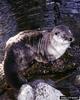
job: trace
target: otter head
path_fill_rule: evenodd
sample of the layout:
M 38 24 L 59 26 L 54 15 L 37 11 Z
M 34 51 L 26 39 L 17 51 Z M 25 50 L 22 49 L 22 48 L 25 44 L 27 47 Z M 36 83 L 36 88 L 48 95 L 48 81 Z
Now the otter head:
M 49 54 L 55 58 L 56 59 L 57 59 L 63 55 L 67 49 L 69 47 L 70 47 L 71 42 L 75 41 L 74 40 L 73 36 L 70 29 L 68 29 L 70 28 L 64 25 L 60 25 L 55 27 L 54 28 L 51 33 L 50 38 L 50 43 L 47 49 Z

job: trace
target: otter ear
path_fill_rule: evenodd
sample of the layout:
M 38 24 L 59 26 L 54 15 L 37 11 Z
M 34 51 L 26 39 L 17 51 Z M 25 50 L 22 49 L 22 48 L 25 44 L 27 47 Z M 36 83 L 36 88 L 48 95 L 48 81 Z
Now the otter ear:
M 54 34 L 57 35 L 58 31 L 58 29 L 56 25 L 52 30 L 51 32 Z M 56 33 L 57 34 L 55 34 L 55 33 Z

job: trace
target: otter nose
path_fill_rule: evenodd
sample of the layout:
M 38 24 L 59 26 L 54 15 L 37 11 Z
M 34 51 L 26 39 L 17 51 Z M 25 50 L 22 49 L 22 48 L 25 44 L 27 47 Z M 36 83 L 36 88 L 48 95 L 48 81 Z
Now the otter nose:
M 75 40 L 72 36 L 66 36 L 64 35 L 63 39 L 64 37 L 64 39 L 69 41 L 72 42 Z

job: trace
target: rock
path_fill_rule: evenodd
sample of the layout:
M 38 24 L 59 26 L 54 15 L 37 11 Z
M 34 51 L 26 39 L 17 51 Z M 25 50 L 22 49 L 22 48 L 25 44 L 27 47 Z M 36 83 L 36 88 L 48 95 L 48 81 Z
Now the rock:
M 45 81 L 43 80 L 44 81 L 40 80 L 38 82 L 34 82 L 32 83 L 33 87 L 33 90 L 32 87 L 26 84 L 21 87 L 21 90 L 18 96 L 18 100 L 53 100 L 54 97 L 54 100 L 60 100 L 60 96 L 63 96 L 63 94 L 58 90 L 52 86 L 47 83 L 43 82 Z
M 0 64 L 0 95 L 3 94 L 4 89 L 6 88 L 5 83 L 6 83 L 4 75 L 4 71 L 3 64 Z
M 4 80 L 4 71 L 3 64 L 0 64 L 0 88 L 3 87 L 5 81 Z
M 34 93 L 33 89 L 30 85 L 26 84 L 24 85 L 22 85 L 21 90 L 19 91 L 21 91 L 18 97 L 18 100 L 34 100 Z
M 74 84 L 78 86 L 80 86 L 80 75 L 77 75 L 75 79 L 75 83 Z
M 6 1 L 8 0 L 0 0 L 0 64 L 2 62 L 4 54 L 4 49 L 6 41 L 17 32 L 17 25 L 15 17 L 11 14 L 14 14 L 12 13 L 10 4 Z

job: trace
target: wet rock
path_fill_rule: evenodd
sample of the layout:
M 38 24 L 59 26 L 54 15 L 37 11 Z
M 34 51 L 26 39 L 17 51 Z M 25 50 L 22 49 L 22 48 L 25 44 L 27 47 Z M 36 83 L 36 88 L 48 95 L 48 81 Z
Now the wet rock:
M 6 1 L 8 0 L 0 0 L 0 63 L 3 59 L 4 53 L 4 49 L 6 41 L 17 32 L 17 24 L 14 16 L 12 14 L 14 13 L 12 13 L 10 4 Z
M 74 83 L 75 85 L 80 86 L 80 75 L 76 75 L 76 77 Z
M 43 80 L 40 80 L 36 82 L 33 82 L 33 88 L 27 84 L 23 85 L 21 89 L 20 93 L 18 97 L 18 100 L 53 100 L 54 97 L 54 100 L 60 100 L 60 96 L 64 96 L 63 95 L 60 91 L 48 84 L 43 81 L 45 80 L 41 81 Z

